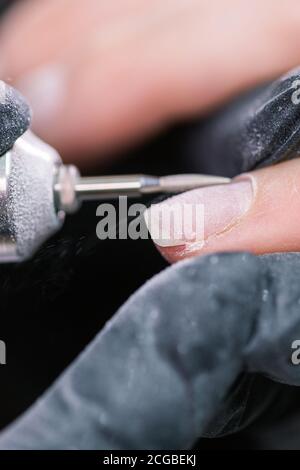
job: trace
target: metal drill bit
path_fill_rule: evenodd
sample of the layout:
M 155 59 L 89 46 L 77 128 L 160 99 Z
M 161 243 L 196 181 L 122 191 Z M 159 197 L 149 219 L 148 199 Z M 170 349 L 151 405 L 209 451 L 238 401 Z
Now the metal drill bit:
M 82 177 L 75 166 L 61 166 L 54 189 L 58 203 L 58 207 L 68 213 L 75 211 L 81 202 L 89 200 L 100 200 L 117 198 L 121 196 L 134 197 L 134 198 L 149 194 L 166 193 L 177 193 L 201 187 L 225 184 L 229 183 L 231 179 L 216 176 L 196 174 L 188 174 L 159 177 L 146 175 L 127 175 L 92 177 Z
M 91 177 L 80 177 L 75 185 L 75 191 L 79 200 L 95 200 L 107 198 L 114 198 L 123 195 L 130 197 L 137 197 L 144 194 L 167 193 L 172 193 L 181 192 L 200 187 L 228 183 L 230 180 L 226 178 L 203 175 L 178 175 L 161 177 L 157 177 L 145 175 L 121 175 L 119 176 Z
M 80 177 L 75 185 L 75 189 L 77 196 L 80 200 L 96 200 L 106 198 L 112 198 L 124 195 L 128 197 L 137 197 L 144 194 L 167 193 L 172 193 L 181 192 L 201 187 L 228 183 L 231 179 L 207 175 L 187 174 L 185 175 L 179 175 L 160 177 L 145 175 L 126 175 L 98 177 Z

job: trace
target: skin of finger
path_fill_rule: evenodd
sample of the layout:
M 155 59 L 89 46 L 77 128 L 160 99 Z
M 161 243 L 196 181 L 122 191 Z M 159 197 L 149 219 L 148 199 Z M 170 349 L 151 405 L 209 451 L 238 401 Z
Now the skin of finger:
M 139 26 L 140 15 L 128 14 L 121 27 L 114 17 L 103 32 L 89 27 L 85 38 L 81 42 L 79 51 L 68 49 L 67 60 L 71 79 L 55 125 L 38 127 L 39 133 L 52 143 L 73 156 L 87 150 L 92 152 L 101 149 L 108 152 L 129 143 L 173 121 L 202 112 L 245 87 L 280 73 L 297 63 L 300 44 L 297 19 L 300 15 L 300 6 L 293 0 L 284 4 L 277 0 L 247 3 L 233 0 L 226 4 L 215 1 L 210 2 L 191 0 L 183 4 L 183 0 L 177 0 L 175 9 L 173 2 L 167 2 L 163 12 L 158 13 L 160 6 L 156 4 L 143 15 L 144 22 Z M 65 9 L 70 8 L 70 2 L 65 2 Z M 12 19 L 10 31 L 15 29 Z M 17 52 L 17 40 L 14 47 Z
M 56 59 L 68 62 L 69 78 L 72 77 L 65 101 L 65 106 L 61 105 L 55 126 L 37 126 L 41 135 L 55 145 L 63 152 L 69 153 L 74 162 L 74 157 L 87 149 L 101 130 L 100 135 L 109 145 L 114 139 L 116 132 L 108 133 L 116 89 L 120 98 L 113 119 L 112 127 L 118 129 L 118 121 L 121 121 L 120 129 L 123 134 L 130 138 L 132 121 L 118 119 L 118 110 L 132 108 L 134 102 L 139 102 L 144 110 L 143 98 L 138 99 L 140 88 L 144 97 L 146 87 L 139 83 L 134 87 L 132 79 L 132 73 L 127 70 L 129 65 L 122 60 L 123 53 L 134 51 L 131 43 L 143 41 L 144 31 L 148 30 L 150 25 L 155 24 L 168 15 L 169 7 L 172 3 L 173 11 L 187 7 L 181 0 L 167 0 L 162 4 L 157 1 L 151 3 L 128 0 L 122 3 L 122 8 L 107 8 L 107 2 L 90 1 L 82 8 L 87 12 L 90 3 L 99 7 L 89 10 L 89 16 L 98 20 L 97 27 L 92 28 L 90 19 L 79 14 L 81 10 L 70 10 L 70 2 L 66 1 L 51 9 L 39 4 L 39 9 L 35 1 L 29 1 L 8 16 L 6 27 L 2 28 L 2 46 L 11 62 L 2 60 L 10 72 L 4 76 L 16 79 L 30 68 L 27 63 L 32 63 L 33 55 L 35 62 L 31 69 L 38 66 L 43 62 L 54 60 L 55 48 L 59 49 Z M 14 60 L 19 54 L 19 43 L 24 36 L 29 35 L 28 44 L 36 43 L 37 30 L 32 26 L 39 25 L 36 16 L 42 24 L 46 24 L 46 30 L 42 33 L 50 38 L 50 45 L 44 42 L 40 50 L 25 47 L 23 60 Z M 57 14 L 63 7 L 64 17 L 72 18 L 66 23 L 76 25 L 71 29 L 67 27 L 62 48 L 61 41 L 51 42 L 53 28 L 56 32 L 61 23 L 56 24 Z M 75 104 L 69 118 L 67 112 L 79 93 L 79 115 L 73 116 Z M 95 118 L 94 104 L 98 112 L 99 101 L 108 107 L 101 106 L 104 123 Z M 26 28 L 25 13 L 35 6 L 38 11 L 32 18 L 27 18 L 30 24 Z M 18 25 L 18 35 L 10 33 Z M 132 53 L 130 66 L 137 60 Z M 133 96 L 127 92 L 133 87 Z M 155 15 L 149 14 L 149 10 L 155 11 Z M 80 26 L 82 25 L 89 30 L 84 34 L 85 29 Z M 103 75 L 103 64 L 107 72 Z M 156 127 L 151 121 L 150 128 Z M 102 93 L 107 99 L 102 101 Z M 144 118 L 143 129 L 147 125 Z M 96 150 L 98 150 L 98 140 L 96 140 Z M 65 34 L 60 30 L 60 37 Z M 136 133 L 136 123 L 133 127 Z M 77 35 L 80 28 L 81 34 Z M 124 102 L 122 107 L 122 97 Z
M 66 150 L 70 150 L 73 157 L 76 153 L 81 154 L 84 149 L 94 150 L 95 154 L 99 147 L 108 153 L 116 148 L 135 141 L 136 136 L 142 137 L 151 131 L 161 128 L 168 122 L 203 111 L 245 85 L 255 81 L 255 75 L 262 79 L 277 68 L 288 68 L 293 59 L 287 44 L 276 38 L 277 44 L 272 43 L 274 31 L 268 31 L 263 26 L 268 20 L 261 17 L 257 29 L 260 34 L 259 42 L 266 45 L 253 52 L 252 29 L 255 19 L 249 22 L 252 26 L 239 44 L 240 51 L 232 49 L 232 43 L 240 37 L 240 18 L 237 12 L 234 16 L 229 29 L 224 32 L 221 46 L 219 41 L 211 41 L 212 33 L 212 21 L 219 32 L 223 24 L 217 24 L 215 12 L 207 13 L 202 30 L 204 41 L 199 41 L 199 23 L 192 8 L 174 17 L 170 25 L 165 18 L 164 25 L 148 22 L 149 29 L 141 29 L 124 37 L 118 42 L 112 34 L 111 42 L 103 40 L 103 34 L 86 42 L 86 50 L 74 68 L 72 75 L 76 77 L 70 85 L 61 116 L 61 121 L 53 128 L 48 128 L 43 136 Z M 183 36 L 185 42 L 178 44 L 178 31 Z M 276 63 L 278 56 L 286 58 L 286 62 Z M 270 51 L 274 46 L 279 54 L 270 55 Z M 239 57 L 247 57 L 244 64 Z M 218 57 L 216 61 L 211 61 L 211 56 Z M 201 61 L 195 61 L 195 57 L 201 57 Z M 249 54 L 244 55 L 248 46 Z M 78 119 L 79 111 L 82 118 Z
M 0 33 L 1 55 L 0 66 L 7 78 L 14 80 L 30 70 L 48 62 L 65 60 L 66 55 L 71 54 L 78 49 L 86 37 L 95 30 L 104 30 L 108 25 L 118 23 L 126 16 L 134 17 L 151 5 L 145 0 L 125 0 L 118 2 L 91 0 L 53 0 L 49 1 L 31 0 L 23 0 L 9 9 L 1 23 Z
M 300 226 L 299 222 L 300 206 L 300 163 L 297 159 L 289 162 L 284 163 L 249 174 L 253 181 L 254 193 L 254 200 L 249 210 L 235 225 L 227 227 L 224 231 L 210 237 L 205 242 L 204 246 L 200 249 L 197 244 L 185 245 L 175 247 L 159 248 L 162 254 L 172 263 L 185 258 L 218 252 L 245 251 L 255 254 L 282 252 L 295 252 L 300 250 Z

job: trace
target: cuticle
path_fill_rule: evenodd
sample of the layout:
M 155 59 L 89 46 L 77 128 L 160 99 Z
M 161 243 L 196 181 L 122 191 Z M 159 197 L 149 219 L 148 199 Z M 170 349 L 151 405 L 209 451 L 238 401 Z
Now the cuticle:
M 232 179 L 232 183 L 240 182 L 245 181 L 249 181 L 251 182 L 251 186 L 253 193 L 253 202 L 256 198 L 257 194 L 257 181 L 255 177 L 250 173 L 242 173 L 242 174 L 237 176 Z M 251 206 L 253 203 L 252 201 L 252 203 Z

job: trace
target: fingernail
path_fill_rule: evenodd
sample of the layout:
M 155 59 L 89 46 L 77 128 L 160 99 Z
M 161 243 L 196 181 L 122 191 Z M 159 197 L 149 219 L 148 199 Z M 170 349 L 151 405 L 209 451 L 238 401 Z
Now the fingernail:
M 25 75 L 17 82 L 16 86 L 27 99 L 31 106 L 33 111 L 33 117 L 34 123 L 37 127 L 46 125 L 55 119 L 59 112 L 66 92 L 66 72 L 65 67 L 53 64 L 38 68 Z
M 219 234 L 234 226 L 247 212 L 251 206 L 254 192 L 251 177 L 246 177 L 241 180 L 229 184 L 196 189 L 173 197 L 161 203 L 153 205 L 144 213 L 145 220 L 152 239 L 158 245 L 162 247 L 170 247 L 197 243 L 197 247 L 201 247 L 209 237 Z

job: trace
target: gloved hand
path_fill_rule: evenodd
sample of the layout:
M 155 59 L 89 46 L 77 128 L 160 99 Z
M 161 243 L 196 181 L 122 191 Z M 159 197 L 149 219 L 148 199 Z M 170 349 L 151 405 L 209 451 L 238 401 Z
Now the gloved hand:
M 242 418 L 247 402 L 246 395 L 233 412 L 229 405 L 221 426 L 218 416 L 233 385 L 242 372 L 257 372 L 266 374 L 274 380 L 300 386 L 300 367 L 292 364 L 292 343 L 300 337 L 299 293 L 300 255 L 274 255 L 258 258 L 245 254 L 225 254 L 185 261 L 170 268 L 154 278 L 132 297 L 78 359 L 37 403 L 16 423 L 0 435 L 0 449 L 172 449 L 188 448 L 211 427 L 213 419 L 217 418 L 213 435 L 222 433 L 231 420 L 231 432 L 244 424 Z M 258 409 L 270 397 L 262 397 Z
M 293 386 L 300 386 L 299 356 L 293 346 L 300 340 L 300 291 L 299 287 L 300 263 L 299 254 L 276 254 L 257 257 L 247 254 L 228 253 L 189 260 L 176 264 L 151 280 L 130 299 L 92 343 L 37 404 L 0 436 L 0 448 L 75 449 L 144 449 L 189 448 L 202 435 L 219 436 L 239 429 L 272 404 L 281 412 L 285 410 L 277 400 L 275 381 Z M 278 119 L 282 118 L 282 129 L 286 130 L 285 123 L 286 115 L 277 112 L 275 121 L 263 129 L 265 140 L 260 138 L 262 129 L 251 135 L 250 153 L 248 164 L 250 170 L 253 166 L 252 149 L 257 149 L 253 137 L 269 144 L 278 133 Z M 250 416 L 247 410 L 252 393 L 253 382 L 249 374 L 258 373 L 271 378 L 266 393 L 257 400 Z M 267 103 L 257 102 L 258 110 L 275 102 L 280 110 L 277 97 L 286 96 L 282 89 L 277 95 L 277 86 L 272 85 L 273 95 L 268 97 Z M 272 149 L 272 155 L 281 155 L 282 139 L 278 139 L 280 146 Z M 172 253 L 173 260 L 186 256 L 187 251 Z M 242 116 L 249 126 L 249 115 L 247 107 Z M 290 77 L 280 84 L 290 89 Z M 241 159 L 241 167 L 245 169 L 246 158 Z M 290 111 L 298 112 L 293 103 Z M 282 165 L 298 165 L 297 161 Z M 258 116 L 254 109 L 252 116 Z M 279 167 L 271 171 L 281 171 Z
M 0 81 L 0 156 L 7 152 L 13 145 L 18 138 L 30 127 L 31 115 L 30 109 L 27 103 L 17 91 L 4 82 Z

